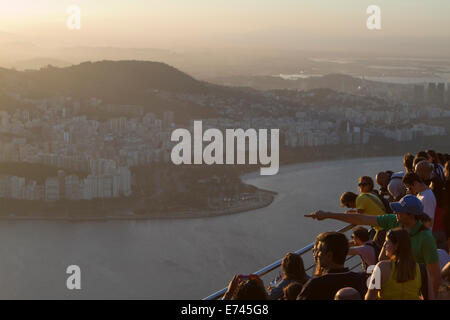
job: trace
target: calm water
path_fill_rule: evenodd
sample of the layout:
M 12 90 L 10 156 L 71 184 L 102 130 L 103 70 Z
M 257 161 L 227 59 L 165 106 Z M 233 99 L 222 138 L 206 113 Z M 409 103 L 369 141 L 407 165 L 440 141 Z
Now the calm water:
M 356 179 L 362 175 L 374 175 L 381 170 L 401 170 L 401 157 L 337 161 L 298 165 L 282 168 L 277 176 L 263 177 L 255 174 L 245 177 L 248 183 L 279 192 L 278 196 L 271 206 L 245 213 L 208 219 L 182 220 L 122 221 L 78 223 L 52 222 L 20 222 L 0 221 L 0 298 L 44 299 L 51 298 L 80 298 L 95 299 L 99 298 L 174 299 L 199 299 L 225 286 L 234 274 L 253 272 L 283 256 L 286 252 L 296 250 L 311 242 L 317 233 L 336 229 L 344 224 L 330 221 L 317 222 L 304 218 L 303 214 L 319 209 L 339 210 L 338 199 L 343 191 L 356 191 Z M 74 292 L 66 289 L 66 267 L 72 264 L 80 265 L 82 274 L 82 290 Z

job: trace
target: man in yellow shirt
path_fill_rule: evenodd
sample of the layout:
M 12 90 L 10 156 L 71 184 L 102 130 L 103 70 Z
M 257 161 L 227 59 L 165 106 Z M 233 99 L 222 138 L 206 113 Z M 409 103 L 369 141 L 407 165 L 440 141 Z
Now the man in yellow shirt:
M 372 178 L 367 176 L 364 176 L 359 178 L 358 182 L 358 186 L 360 191 L 360 195 L 356 199 L 356 209 L 358 213 L 370 215 L 376 215 L 376 216 L 387 213 L 385 207 L 383 203 L 380 199 L 373 191 L 373 186 L 374 186 Z
M 355 210 L 350 210 L 346 213 L 356 213 L 377 216 L 386 214 L 385 206 L 378 196 L 374 193 L 373 188 L 374 184 L 372 178 L 367 176 L 363 176 L 358 179 L 358 185 L 360 193 L 359 196 L 349 191 L 341 195 L 341 206 L 349 208 L 355 208 Z M 380 246 L 384 243 L 385 233 L 380 228 L 374 227 L 376 228 L 371 230 L 371 239 Z
M 357 195 L 351 192 L 345 192 L 341 197 L 340 201 L 342 207 L 346 207 L 351 209 L 353 208 L 356 210 L 350 210 L 346 212 L 351 213 L 360 213 L 370 215 L 375 215 L 377 216 L 386 213 L 385 207 L 383 203 L 379 198 L 373 191 L 373 180 L 369 177 L 365 176 L 358 179 L 358 186 L 361 193 Z

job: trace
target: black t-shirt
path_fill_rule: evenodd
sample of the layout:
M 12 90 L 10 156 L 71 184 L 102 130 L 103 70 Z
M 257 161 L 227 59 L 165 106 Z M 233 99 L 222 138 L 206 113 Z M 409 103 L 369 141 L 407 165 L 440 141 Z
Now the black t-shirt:
M 351 287 L 357 290 L 360 294 L 363 300 L 367 290 L 365 276 L 363 273 L 350 272 L 347 267 L 341 269 L 336 269 L 330 270 L 327 274 L 315 277 L 309 280 L 304 286 L 302 291 L 297 298 L 299 300 L 334 300 L 335 294 L 341 289 L 347 287 Z

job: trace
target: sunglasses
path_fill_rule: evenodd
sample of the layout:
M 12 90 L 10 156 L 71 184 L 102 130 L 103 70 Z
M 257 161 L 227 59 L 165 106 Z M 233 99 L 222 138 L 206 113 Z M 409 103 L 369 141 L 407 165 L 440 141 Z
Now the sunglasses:
M 366 183 L 362 182 L 363 183 L 359 183 L 358 186 L 361 187 L 369 185 L 370 184 Z

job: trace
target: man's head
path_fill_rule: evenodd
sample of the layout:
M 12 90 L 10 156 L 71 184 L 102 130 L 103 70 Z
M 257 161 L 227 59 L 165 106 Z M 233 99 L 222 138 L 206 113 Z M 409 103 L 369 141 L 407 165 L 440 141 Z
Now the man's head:
M 342 207 L 352 208 L 356 208 L 356 198 L 358 197 L 355 193 L 351 192 L 346 192 L 342 194 L 340 198 L 340 203 Z
M 408 153 L 404 155 L 403 160 L 403 164 L 406 170 L 406 172 L 413 172 L 414 170 L 413 164 L 414 160 L 414 156 L 410 153 Z
M 433 169 L 432 164 L 429 162 L 424 160 L 419 162 L 415 165 L 415 173 L 420 177 L 422 181 L 427 181 L 431 180 L 431 176 Z
M 361 193 L 367 193 L 372 191 L 374 186 L 374 184 L 372 178 L 368 176 L 363 176 L 358 179 L 358 186 Z
M 369 241 L 369 230 L 363 227 L 355 227 L 353 231 L 352 237 L 356 245 L 360 246 L 361 245 L 362 245 L 368 241 Z
M 415 195 L 419 193 L 423 188 L 424 184 L 421 178 L 415 173 L 406 173 L 402 179 L 402 181 L 405 187 L 408 191 L 409 192 Z
M 394 202 L 390 203 L 390 207 L 397 217 L 397 221 L 404 226 L 411 226 L 415 225 L 418 221 L 422 219 L 424 215 L 424 208 L 422 203 L 416 196 L 412 195 L 406 195 L 398 202 Z
M 386 189 L 387 188 L 392 174 L 388 172 L 379 172 L 376 176 L 376 181 L 379 186 Z
M 416 154 L 416 158 L 421 157 L 426 158 L 427 160 L 428 156 L 428 153 L 425 151 L 420 151 Z
M 361 300 L 361 296 L 359 292 L 355 289 L 351 287 L 347 287 L 339 290 L 336 294 L 334 300 Z
M 435 164 L 439 162 L 439 159 L 436 152 L 433 150 L 427 150 L 426 152 L 428 157 L 428 161 L 431 163 L 435 163 Z
M 428 161 L 429 160 L 425 157 L 418 157 L 416 156 L 413 161 L 413 167 L 415 171 L 415 166 L 420 162 L 424 161 Z
M 329 269 L 335 267 L 344 267 L 346 257 L 348 253 L 349 248 L 349 244 L 346 235 L 336 232 L 325 232 L 327 233 L 322 233 L 317 236 L 313 250 L 314 257 L 317 265 L 321 268 L 325 269 Z

